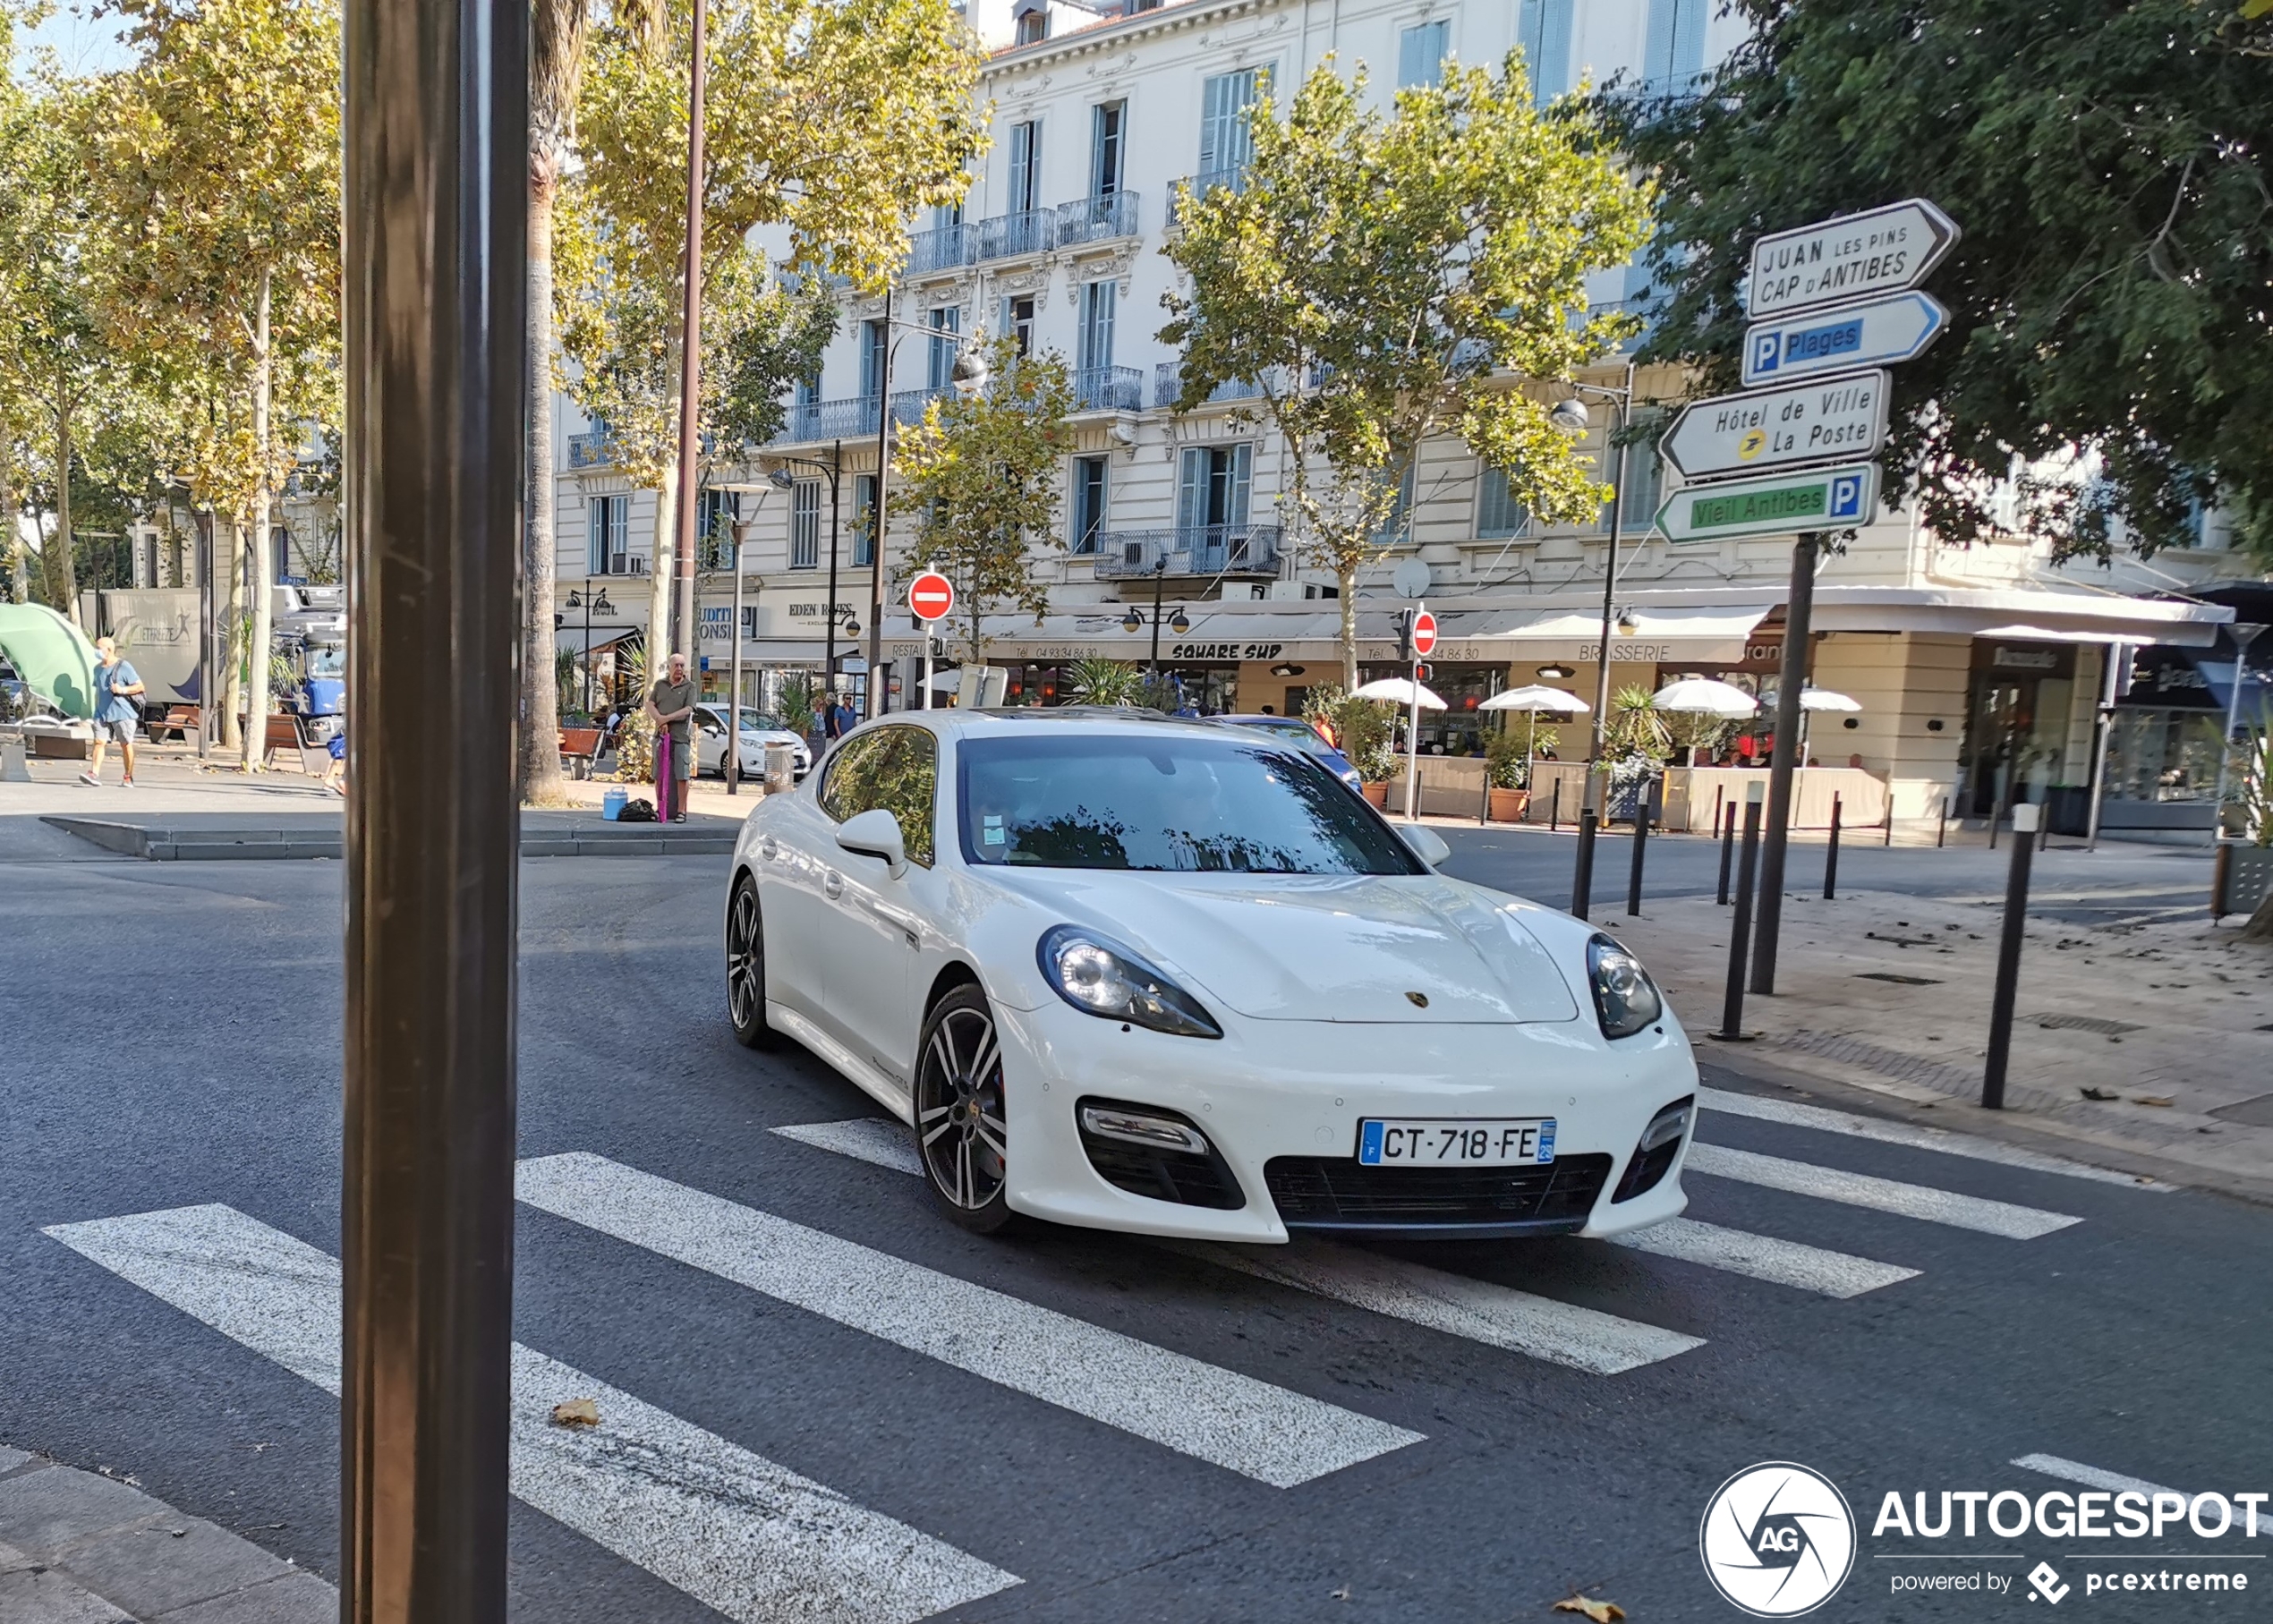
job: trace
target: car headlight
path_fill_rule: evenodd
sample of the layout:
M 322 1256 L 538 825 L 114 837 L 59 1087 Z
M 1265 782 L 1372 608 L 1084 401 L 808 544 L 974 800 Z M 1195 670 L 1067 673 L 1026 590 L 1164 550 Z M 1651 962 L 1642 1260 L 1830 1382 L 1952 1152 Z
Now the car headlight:
M 1613 1040 L 1633 1035 L 1660 1020 L 1664 1013 L 1663 998 L 1638 958 L 1608 937 L 1596 934 L 1588 943 L 1588 978 L 1601 1028 L 1607 1038 Z
M 1198 1001 L 1137 953 L 1102 934 L 1072 925 L 1060 925 L 1044 933 L 1038 945 L 1038 959 L 1044 979 L 1069 1005 L 1088 1014 L 1178 1035 L 1220 1039 L 1222 1029 Z

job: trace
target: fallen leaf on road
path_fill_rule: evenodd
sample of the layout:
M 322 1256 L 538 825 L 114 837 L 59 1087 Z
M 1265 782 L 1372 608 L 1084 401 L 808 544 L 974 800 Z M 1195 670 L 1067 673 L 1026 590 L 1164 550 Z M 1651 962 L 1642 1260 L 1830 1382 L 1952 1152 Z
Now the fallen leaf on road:
M 2114 1093 L 2088 1086 L 2080 1088 L 2081 1095 L 2087 1100 L 2098 1101 L 2114 1101 L 2119 1099 L 2119 1095 Z
M 1612 1624 L 1627 1617 L 1623 1610 L 1615 1603 L 1575 1594 L 1554 1603 L 1552 1610 L 1582 1614 L 1596 1624 Z
M 1345 1601 L 1350 1600 L 1351 1590 L 1347 1585 L 1329 1594 L 1332 1600 Z
M 556 1404 L 550 1413 L 550 1419 L 555 1424 L 573 1428 L 597 1427 L 600 1419 L 596 1403 L 592 1399 L 582 1398 Z
M 2151 1107 L 2171 1107 L 2175 1102 L 2170 1097 L 2158 1096 L 2133 1096 L 2134 1102 Z

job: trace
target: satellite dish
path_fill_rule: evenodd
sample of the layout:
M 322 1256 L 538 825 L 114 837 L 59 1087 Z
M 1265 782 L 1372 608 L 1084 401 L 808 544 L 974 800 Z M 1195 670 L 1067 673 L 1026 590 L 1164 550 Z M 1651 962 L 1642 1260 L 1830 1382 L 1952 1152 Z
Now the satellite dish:
M 1417 557 L 1409 557 L 1399 562 L 1392 574 L 1392 586 L 1398 596 L 1409 599 L 1417 599 L 1426 595 L 1431 582 L 1431 570 L 1427 564 Z

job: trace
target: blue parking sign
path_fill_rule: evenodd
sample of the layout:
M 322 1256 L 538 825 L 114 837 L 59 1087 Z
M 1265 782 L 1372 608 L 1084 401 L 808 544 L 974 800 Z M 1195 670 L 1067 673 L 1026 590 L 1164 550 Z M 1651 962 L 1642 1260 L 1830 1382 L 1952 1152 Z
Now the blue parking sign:
M 1832 480 L 1826 516 L 1835 519 L 1859 519 L 1862 516 L 1866 496 L 1866 479 L 1860 472 L 1835 475 Z

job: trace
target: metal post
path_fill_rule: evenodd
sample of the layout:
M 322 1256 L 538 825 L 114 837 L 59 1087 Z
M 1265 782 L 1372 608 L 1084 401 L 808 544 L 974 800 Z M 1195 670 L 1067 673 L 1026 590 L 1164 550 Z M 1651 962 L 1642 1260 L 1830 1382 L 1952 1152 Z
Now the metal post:
M 1590 904 L 1595 848 L 1599 816 L 1595 806 L 1582 805 L 1579 818 L 1577 848 L 1574 862 L 1573 892 L 1570 911 L 1576 918 L 1588 919 Z
M 1652 817 L 1653 804 L 1660 781 L 1654 779 L 1646 784 L 1639 806 L 1631 844 L 1627 911 L 1628 916 L 1639 916 L 1642 894 L 1646 843 Z
M 869 669 L 868 697 L 864 719 L 873 719 L 889 706 L 879 695 L 877 670 L 881 658 L 881 629 L 883 617 L 885 507 L 889 477 L 889 433 L 892 419 L 890 378 L 892 359 L 898 342 L 892 332 L 892 289 L 888 280 L 884 292 L 885 343 L 881 365 L 880 413 L 877 445 L 878 466 L 872 523 L 870 616 L 866 662 Z
M 1482 776 L 1483 787 L 1481 791 L 1478 818 L 1479 827 L 1488 826 L 1491 787 L 1490 770 L 1487 758 L 1485 762 L 1485 769 Z
M 1155 585 L 1151 625 L 1151 649 L 1147 676 L 1156 681 L 1159 674 L 1160 630 L 1166 557 L 1164 554 L 1155 564 L 1154 574 Z
M 1780 912 L 1785 870 L 1786 838 L 1791 819 L 1794 769 L 1799 763 L 1801 707 L 1809 663 L 1812 592 L 1818 546 L 1814 535 L 1802 535 L 1794 543 L 1791 582 L 1787 596 L 1784 639 L 1761 863 L 1757 930 L 1749 991 L 1758 995 L 1773 995 L 1780 937 Z
M 1949 810 L 1949 797 L 1944 796 L 1941 801 L 1936 843 L 1937 849 L 1945 848 L 1946 829 Z
M 1560 801 L 1562 786 L 1562 779 L 1559 775 L 1552 787 L 1550 828 L 1552 832 L 1559 832 L 1559 821 Z
M 348 0 L 344 13 L 345 527 L 350 586 L 349 787 L 345 821 L 340 1617 L 349 1624 L 492 1624 L 506 1615 L 516 1035 L 517 793 L 515 767 L 525 385 L 528 13 L 525 0 Z
M 724 768 L 727 795 L 738 795 L 739 772 L 739 718 L 741 693 L 743 598 L 744 581 L 741 554 L 753 522 L 737 519 L 730 526 L 734 579 L 733 616 L 727 731 L 728 738 Z
M 2215 844 L 2214 850 L 2209 910 L 2213 924 L 2218 923 L 2228 911 L 2225 901 L 2230 881 L 2232 856 L 2235 843 L 2219 840 Z
M 1830 823 L 1824 881 L 1824 900 L 1835 900 L 1835 893 L 1840 845 L 1843 805 L 1841 797 L 1835 794 Z
M 1746 961 L 1752 919 L 1755 882 L 1760 843 L 1763 786 L 1756 783 L 1747 786 L 1741 850 L 1736 888 L 1724 996 L 1723 1025 L 1712 1037 L 1727 1042 L 1750 1041 L 1741 1030 L 1745 985 Z
M 1628 360 L 1622 390 L 1617 391 L 1617 426 L 1610 437 L 1609 455 L 1612 465 L 1612 498 L 1598 659 L 1596 700 L 1591 720 L 1587 785 L 1581 804 L 1601 807 L 1605 797 L 1596 797 L 1594 780 L 1601 772 L 1610 701 L 1610 672 L 1622 514 L 1622 475 L 1627 447 L 1621 441 L 1630 424 L 1636 362 Z
M 2029 837 L 2038 832 L 2043 808 L 2036 803 L 2016 803 L 2013 811 L 2015 829 L 1998 956 L 1983 1085 L 1982 1106 L 1996 1110 L 2003 1108 L 2032 858 L 2036 842 Z
M 2213 816 L 2213 839 L 2222 838 L 2225 826 L 2224 809 L 2233 753 L 2234 736 L 2239 726 L 2240 704 L 2243 688 L 2247 677 L 2247 663 L 2250 646 L 2265 628 L 2262 625 L 2241 623 L 2228 625 L 2225 629 L 2236 649 L 2216 785 Z
M 924 650 L 922 666 L 922 702 L 920 708 L 927 710 L 933 707 L 934 700 L 932 692 L 934 642 L 928 623 L 923 625 Z
M 1419 818 L 1418 795 L 1418 731 L 1421 711 L 1419 691 L 1420 656 L 1415 652 L 1409 662 L 1408 675 L 1412 692 L 1410 696 L 1408 740 L 1408 776 L 1405 815 L 1408 822 L 1417 822 Z M 1414 614 L 1416 625 L 1419 613 L 1425 612 L 1426 605 L 1423 602 L 1416 605 Z
M 200 718 L 196 752 L 200 761 L 207 757 L 209 733 L 219 710 L 216 687 L 219 674 L 214 650 L 215 626 L 214 583 L 212 574 L 212 548 L 209 526 L 200 522 L 192 550 L 200 587 Z
M 698 489 L 704 177 L 705 174 L 706 0 L 693 0 L 689 104 L 690 145 L 686 181 L 687 218 L 684 255 L 681 388 L 677 455 L 677 574 L 679 590 L 677 641 L 692 663 L 697 659 L 695 633 L 697 616 L 694 545 Z M 659 650 L 651 659 L 651 676 L 663 670 Z
M 829 568 L 824 617 L 824 701 L 833 711 L 837 680 L 836 645 L 839 577 L 839 531 L 841 513 L 841 439 L 833 443 L 830 471 L 831 509 Z M 828 720 L 824 718 L 823 735 L 827 735 Z
M 2116 642 L 2105 650 L 2102 689 L 2095 719 L 2095 735 L 2088 810 L 2087 850 L 2096 852 L 2099 833 L 2115 709 L 2119 699 L 2127 687 L 2131 659 L 2129 645 Z
M 1721 824 L 1721 850 L 1718 872 L 1716 904 L 1724 906 L 1729 903 L 1731 873 L 1738 817 L 1736 803 L 1730 802 L 1719 818 Z
M 1988 846 L 1992 852 L 1997 848 L 1997 835 L 2000 814 L 1996 807 L 1993 804 L 1988 821 Z

